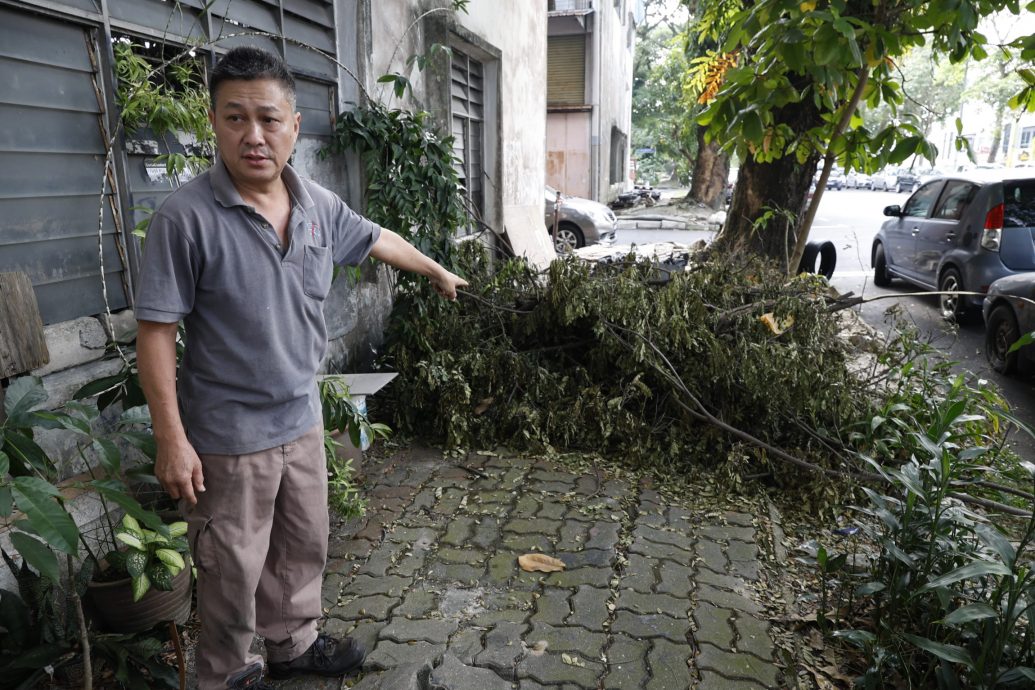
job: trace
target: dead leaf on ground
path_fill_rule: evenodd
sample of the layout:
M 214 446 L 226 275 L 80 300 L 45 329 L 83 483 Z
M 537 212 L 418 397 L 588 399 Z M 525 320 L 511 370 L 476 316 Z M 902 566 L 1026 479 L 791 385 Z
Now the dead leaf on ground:
M 759 320 L 768 327 L 773 334 L 779 336 L 794 325 L 794 318 L 792 314 L 784 318 L 779 319 L 771 312 L 759 316 Z
M 561 561 L 553 557 L 542 554 L 536 554 L 525 554 L 518 557 L 518 564 L 524 571 L 529 572 L 537 571 L 542 572 L 555 572 L 564 570 L 565 564 Z
M 485 413 L 491 406 L 495 401 L 495 397 L 487 397 L 489 398 L 482 399 L 474 409 L 474 414 L 479 416 Z

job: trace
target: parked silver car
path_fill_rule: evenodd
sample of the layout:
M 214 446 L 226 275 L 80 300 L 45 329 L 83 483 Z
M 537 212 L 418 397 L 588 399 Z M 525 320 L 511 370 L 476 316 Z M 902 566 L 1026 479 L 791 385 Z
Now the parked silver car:
M 555 219 L 555 206 L 557 210 L 557 234 L 555 240 L 555 248 L 558 254 L 566 254 L 579 247 L 595 244 L 613 244 L 616 230 L 617 220 L 613 211 L 605 205 L 588 199 L 560 194 L 554 188 L 547 186 L 545 190 L 545 223 L 547 232 L 552 233 Z M 560 206 L 556 205 L 560 197 Z
M 884 215 L 889 217 L 875 236 L 871 253 L 875 285 L 888 286 L 893 278 L 901 278 L 927 289 L 951 292 L 977 292 L 980 296 L 940 295 L 940 306 L 943 317 L 950 320 L 962 317 L 968 309 L 980 307 L 991 284 L 1001 277 L 1035 270 L 1035 170 L 1014 170 L 980 171 L 970 174 L 956 174 L 933 180 L 922 186 L 902 206 L 892 205 L 884 208 Z
M 987 361 L 994 370 L 1004 374 L 1013 374 L 1019 371 L 1027 373 L 1032 371 L 1032 366 L 1035 362 L 1035 346 L 1028 345 L 1010 353 L 1010 349 L 1022 334 L 1035 332 L 1035 272 L 1004 277 L 995 281 L 990 287 L 983 306 L 983 313 L 986 326 L 985 351 Z

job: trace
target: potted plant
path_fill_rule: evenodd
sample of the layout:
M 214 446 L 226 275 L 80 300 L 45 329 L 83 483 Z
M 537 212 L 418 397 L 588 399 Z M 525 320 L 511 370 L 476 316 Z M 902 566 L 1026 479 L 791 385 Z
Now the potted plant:
M 186 539 L 187 523 L 180 521 L 155 529 L 148 529 L 127 513 L 113 535 L 119 546 L 109 552 L 102 561 L 102 567 L 87 586 L 87 596 L 94 620 L 101 629 L 112 632 L 134 632 L 148 629 L 161 622 L 172 621 L 182 625 L 190 614 L 192 569 L 186 566 L 189 560 L 189 546 Z

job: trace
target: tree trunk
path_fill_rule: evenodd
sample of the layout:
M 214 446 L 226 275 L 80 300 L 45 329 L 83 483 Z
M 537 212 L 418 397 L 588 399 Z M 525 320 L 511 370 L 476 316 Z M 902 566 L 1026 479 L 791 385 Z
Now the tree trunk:
M 993 139 L 990 151 L 987 159 L 987 163 L 995 163 L 997 158 L 998 151 L 1002 140 L 1003 124 L 1004 114 L 1002 109 L 998 109 L 996 113 L 995 122 L 993 128 Z
M 697 131 L 698 148 L 693 170 L 693 174 L 690 195 L 691 199 L 714 209 L 720 208 L 724 199 L 724 193 L 729 173 L 729 159 L 727 155 L 721 152 L 717 142 L 706 143 L 704 139 L 705 128 L 698 126 Z

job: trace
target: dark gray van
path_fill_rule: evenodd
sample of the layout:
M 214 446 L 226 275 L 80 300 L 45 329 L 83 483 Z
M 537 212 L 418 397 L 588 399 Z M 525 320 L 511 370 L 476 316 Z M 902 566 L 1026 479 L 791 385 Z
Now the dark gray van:
M 969 309 L 979 308 L 991 283 L 1001 277 L 1035 270 L 1035 169 L 1004 169 L 1000 170 L 979 170 L 934 179 L 921 186 L 902 206 L 894 205 L 884 208 L 884 215 L 891 217 L 881 227 L 874 239 L 871 256 L 876 286 L 889 286 L 893 278 L 900 278 L 929 290 L 978 292 L 982 296 L 940 295 L 940 311 L 946 319 L 960 318 Z

